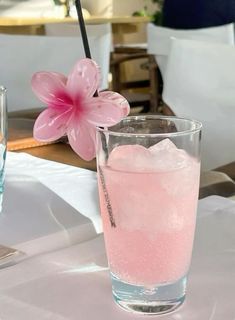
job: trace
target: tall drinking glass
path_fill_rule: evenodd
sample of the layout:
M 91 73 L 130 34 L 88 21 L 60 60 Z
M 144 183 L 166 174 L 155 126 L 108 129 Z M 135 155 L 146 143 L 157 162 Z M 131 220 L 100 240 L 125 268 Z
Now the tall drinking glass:
M 162 314 L 173 310 L 183 302 L 185 298 L 187 273 L 189 269 L 193 244 L 198 196 L 200 169 L 200 154 L 201 124 L 196 121 L 172 117 L 150 115 L 144 116 L 127 117 L 117 125 L 108 129 L 97 129 L 97 158 L 100 204 L 104 233 L 106 249 L 111 275 L 113 296 L 118 305 L 130 311 L 149 314 Z
M 6 153 L 7 135 L 7 109 L 6 94 L 6 90 L 4 87 L 0 86 L 0 213 L 2 209 L 3 192 L 4 188 L 5 168 Z

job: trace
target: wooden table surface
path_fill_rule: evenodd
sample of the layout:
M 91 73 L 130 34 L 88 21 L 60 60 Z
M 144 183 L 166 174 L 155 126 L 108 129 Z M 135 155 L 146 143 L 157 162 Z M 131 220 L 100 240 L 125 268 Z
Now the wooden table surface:
M 20 140 L 28 138 L 32 138 L 33 134 L 33 126 L 36 118 L 43 109 L 31 110 L 12 112 L 9 115 L 9 141 L 19 141 L 19 145 L 20 147 L 19 152 L 24 152 L 46 159 L 56 161 L 81 167 L 93 170 L 96 170 L 96 165 L 95 160 L 90 162 L 85 161 L 78 157 L 78 156 L 71 148 L 68 144 L 64 143 L 56 143 L 48 145 L 42 146 L 38 146 L 31 148 L 21 148 L 22 144 Z M 233 162 L 215 169 L 216 171 L 223 172 L 235 181 L 235 161 Z
M 20 18 L 0 17 L 0 26 L 14 26 L 31 25 L 35 25 L 51 23 L 59 23 L 72 22 L 77 21 L 77 19 L 69 17 L 61 18 L 42 18 L 44 17 L 36 18 Z M 122 16 L 103 17 L 95 16 L 90 16 L 89 18 L 85 18 L 85 22 L 88 24 L 101 24 L 105 23 L 118 24 L 139 24 L 146 23 L 150 21 L 150 17 L 144 17 Z
M 62 163 L 96 171 L 96 160 L 86 161 L 80 158 L 72 149 L 69 144 L 64 141 L 45 145 L 40 145 L 40 143 L 32 143 L 33 127 L 35 119 L 34 118 L 34 112 L 31 114 L 23 113 L 21 118 L 19 114 L 13 113 L 9 119 L 9 142 L 14 140 L 14 149 L 8 148 L 8 150 L 13 150 L 17 152 L 24 152 L 37 157 L 44 159 Z M 210 178 L 210 183 L 205 185 L 201 184 L 200 191 L 200 198 L 211 195 L 218 195 L 226 197 L 231 197 L 235 195 L 235 184 L 231 179 L 224 177 L 220 177 L 220 181 L 211 171 Z M 217 171 L 222 172 L 226 174 L 235 181 L 235 162 L 234 162 L 217 169 Z M 17 114 L 19 118 L 15 118 Z M 28 119 L 24 117 L 28 115 Z M 201 174 L 205 177 L 205 173 Z M 206 173 L 207 177 L 208 173 Z
M 44 25 L 50 23 L 61 23 L 76 22 L 78 20 L 70 17 L 62 18 L 18 18 L 0 17 L 0 33 L 15 34 L 43 35 L 45 34 Z M 148 17 L 119 16 L 105 17 L 89 16 L 91 17 L 85 18 L 85 24 L 98 24 L 111 23 L 112 27 L 113 39 L 113 44 L 125 44 L 125 34 L 138 32 L 142 25 L 150 22 L 150 18 Z
M 95 159 L 91 161 L 86 161 L 80 158 L 72 149 L 69 144 L 64 142 L 60 142 L 42 145 L 32 142 L 33 132 L 33 127 L 35 119 L 25 118 L 17 118 L 9 117 L 8 150 L 18 152 L 24 152 L 43 159 L 54 161 L 83 168 L 95 171 L 96 169 L 96 163 Z M 11 143 L 14 142 L 14 148 L 11 148 Z
M 38 157 L 44 159 L 62 163 L 75 166 L 78 167 L 88 169 L 94 171 L 96 171 L 96 161 L 95 159 L 91 161 L 86 161 L 80 158 L 72 149 L 69 144 L 61 143 L 57 143 L 55 144 L 50 144 L 48 145 L 31 148 L 24 149 L 17 151 L 20 152 L 24 152 L 36 157 Z

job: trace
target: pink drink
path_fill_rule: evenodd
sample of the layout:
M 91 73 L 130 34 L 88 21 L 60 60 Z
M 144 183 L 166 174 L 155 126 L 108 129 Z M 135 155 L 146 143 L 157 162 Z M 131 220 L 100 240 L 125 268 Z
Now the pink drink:
M 178 150 L 170 140 L 166 139 L 148 149 L 138 145 L 127 145 L 116 147 L 111 153 L 106 167 L 100 167 L 101 176 L 100 181 L 100 201 L 107 253 L 111 272 L 122 281 L 136 285 L 151 286 L 174 282 L 186 275 L 190 264 L 194 233 L 199 184 L 200 165 L 198 161 L 187 154 L 184 150 Z M 110 217 L 110 205 L 112 216 L 116 226 L 111 226 Z

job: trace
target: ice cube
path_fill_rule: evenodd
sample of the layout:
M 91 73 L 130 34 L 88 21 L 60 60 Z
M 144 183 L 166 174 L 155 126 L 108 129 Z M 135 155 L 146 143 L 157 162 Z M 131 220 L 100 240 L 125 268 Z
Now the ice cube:
M 155 168 L 162 171 L 173 170 L 183 168 L 188 166 L 190 161 L 191 161 L 190 157 L 185 150 L 179 149 L 178 149 L 172 141 L 167 138 L 150 147 L 149 150 L 153 158 L 154 158 Z
M 130 171 L 130 172 L 137 171 L 145 171 L 148 166 L 148 163 L 151 162 L 152 157 L 150 151 L 144 147 L 140 145 L 123 145 L 116 147 L 111 153 L 109 157 L 108 164 L 111 167 L 117 170 Z
M 149 151 L 153 154 L 164 151 L 174 150 L 178 148 L 175 145 L 170 139 L 166 138 L 167 139 L 164 139 L 154 145 L 150 147 L 149 146 Z
M 163 172 L 181 169 L 183 168 L 190 167 L 192 159 L 185 150 L 178 149 L 173 142 L 168 139 L 164 139 L 158 143 L 148 148 L 140 145 L 123 145 L 119 146 L 112 150 L 109 157 L 108 165 L 116 170 L 119 170 L 133 172 Z
M 151 147 L 149 149 L 151 153 L 154 158 L 155 167 L 159 171 L 164 172 L 164 176 L 159 176 L 159 180 L 163 189 L 167 191 L 168 194 L 174 195 L 178 195 L 185 194 L 194 189 L 198 182 L 199 171 L 200 165 L 198 161 L 189 155 L 186 151 L 182 149 L 178 149 L 173 142 L 168 139 L 165 139 Z

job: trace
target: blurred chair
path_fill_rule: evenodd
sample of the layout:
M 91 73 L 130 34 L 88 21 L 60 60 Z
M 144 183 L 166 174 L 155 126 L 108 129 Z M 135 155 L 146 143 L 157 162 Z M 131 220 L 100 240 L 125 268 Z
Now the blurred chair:
M 8 89 L 8 110 L 12 111 L 33 109 L 42 107 L 42 103 L 35 97 L 31 89 L 31 78 L 34 73 L 38 71 L 55 71 L 67 75 L 73 67 L 77 60 L 81 59 L 85 56 L 81 37 L 43 36 L 38 35 L 36 36 L 10 35 L 0 34 L 0 83 Z M 103 34 L 99 36 L 89 36 L 89 41 L 92 54 L 94 59 L 101 67 L 102 80 L 101 89 L 106 89 L 108 86 L 108 76 L 111 36 Z
M 228 45 L 189 40 L 173 39 L 166 70 L 165 71 L 165 80 L 163 94 L 163 100 L 172 110 L 177 116 L 196 119 L 202 122 L 203 126 L 202 135 L 202 170 L 213 169 L 227 164 L 235 160 L 235 54 L 235 48 Z
M 156 76 L 156 68 L 157 68 L 154 57 L 149 55 L 145 51 L 138 53 L 138 49 L 133 49 L 129 51 L 127 48 L 121 50 L 115 51 L 112 56 L 111 62 L 112 84 L 112 89 L 117 92 L 120 92 L 128 101 L 134 113 L 143 112 L 145 113 L 150 112 L 157 112 L 158 108 L 158 104 L 157 89 L 158 84 Z M 133 62 L 137 62 L 135 68 L 138 64 L 140 68 L 144 63 L 145 67 L 145 73 L 147 73 L 146 79 L 133 80 L 129 80 L 123 77 L 122 67 L 127 64 Z
M 155 55 L 156 59 L 158 65 L 164 82 L 166 65 L 168 56 L 170 51 L 171 43 L 171 38 L 184 39 L 189 39 L 209 42 L 222 43 L 227 44 L 234 45 L 234 23 L 230 24 L 216 27 L 205 28 L 188 30 L 184 30 L 174 29 L 157 26 L 150 22 L 147 27 L 147 33 L 148 53 Z

